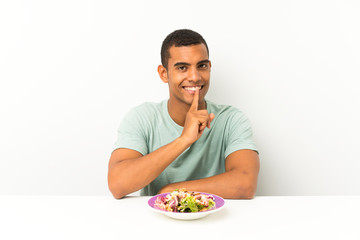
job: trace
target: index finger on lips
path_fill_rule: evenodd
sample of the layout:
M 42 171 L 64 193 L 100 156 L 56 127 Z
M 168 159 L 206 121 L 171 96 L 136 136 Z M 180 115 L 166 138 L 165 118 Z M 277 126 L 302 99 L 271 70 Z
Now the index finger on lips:
M 196 88 L 194 95 L 193 101 L 191 106 L 190 109 L 191 110 L 195 111 L 198 110 L 199 93 L 199 90 L 200 89 Z

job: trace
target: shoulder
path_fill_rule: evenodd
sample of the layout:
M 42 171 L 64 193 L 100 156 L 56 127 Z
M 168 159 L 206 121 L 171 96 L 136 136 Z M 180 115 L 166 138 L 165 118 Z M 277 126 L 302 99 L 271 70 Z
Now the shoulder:
M 128 115 L 141 115 L 142 117 L 146 116 L 150 116 L 155 115 L 160 112 L 161 112 L 163 104 L 165 100 L 163 101 L 158 103 L 152 102 L 145 102 L 132 108 L 128 113 Z
M 150 102 L 145 102 L 132 108 L 127 112 L 123 118 L 122 122 L 125 122 L 132 125 L 137 125 L 137 127 L 142 128 L 147 128 L 147 126 L 151 126 L 157 123 L 160 119 L 163 114 L 164 104 L 165 103 L 166 105 L 166 100 L 163 101 L 158 103 Z
M 207 100 L 208 107 L 207 108 L 209 112 L 210 113 L 214 113 L 216 118 L 216 116 L 223 118 L 233 118 L 231 117 L 241 118 L 246 117 L 244 113 L 239 109 L 233 106 L 229 105 L 217 104 L 213 102 Z

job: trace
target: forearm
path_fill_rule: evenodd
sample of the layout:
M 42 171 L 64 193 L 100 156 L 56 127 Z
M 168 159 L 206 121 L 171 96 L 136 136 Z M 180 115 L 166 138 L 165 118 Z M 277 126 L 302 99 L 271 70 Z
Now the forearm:
M 256 187 L 257 183 L 256 179 L 248 176 L 244 176 L 239 170 L 232 170 L 221 174 L 210 177 L 197 180 L 178 182 L 166 185 L 158 192 L 161 193 L 170 192 L 176 189 L 185 188 L 192 191 L 203 192 L 211 193 L 222 197 L 228 199 L 250 199 L 254 197 L 256 191 Z
M 139 157 L 139 158 L 122 160 L 113 164 L 109 170 L 108 181 L 110 190 L 116 198 L 120 198 L 128 194 L 136 191 L 151 183 L 154 179 L 160 175 L 163 170 L 177 158 L 180 154 L 186 150 L 190 145 L 183 140 L 184 139 L 178 138 L 172 142 L 144 156 Z

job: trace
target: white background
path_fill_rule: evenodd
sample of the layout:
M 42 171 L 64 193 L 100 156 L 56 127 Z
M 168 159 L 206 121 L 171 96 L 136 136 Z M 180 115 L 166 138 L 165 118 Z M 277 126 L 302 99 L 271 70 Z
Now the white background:
M 212 83 L 207 98 L 221 104 L 231 104 L 241 109 L 250 119 L 254 132 L 254 138 L 260 150 L 261 166 L 257 195 L 360 195 L 360 183 L 360 113 L 359 81 L 360 77 L 360 2 L 355 0 L 249 1 L 138 1 L 76 0 L 46 1 L 4 0 L 0 5 L 0 194 L 63 195 L 108 195 L 107 182 L 107 163 L 116 138 L 116 130 L 124 114 L 131 108 L 145 101 L 160 101 L 168 97 L 167 85 L 161 82 L 156 71 L 160 58 L 161 43 L 167 34 L 178 28 L 189 28 L 200 32 L 208 42 L 212 64 Z

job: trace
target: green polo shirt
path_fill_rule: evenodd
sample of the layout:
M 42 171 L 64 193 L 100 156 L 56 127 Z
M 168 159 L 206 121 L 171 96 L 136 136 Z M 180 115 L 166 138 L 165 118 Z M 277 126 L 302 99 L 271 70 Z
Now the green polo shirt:
M 211 129 L 206 128 L 200 138 L 187 149 L 164 170 L 156 179 L 146 186 L 140 192 L 141 195 L 156 195 L 160 189 L 167 184 L 181 181 L 194 180 L 216 175 L 225 172 L 225 160 L 228 155 L 235 151 L 243 149 L 249 149 L 258 151 L 255 144 L 252 139 L 252 130 L 249 122 L 246 116 L 239 110 L 233 107 L 225 105 L 219 105 L 206 100 L 208 113 L 215 113 L 215 117 L 211 124 Z M 122 148 L 132 149 L 146 155 L 163 146 L 173 141 L 181 135 L 183 127 L 175 123 L 169 115 L 167 107 L 167 99 L 159 103 L 145 103 L 134 108 L 125 116 L 119 127 L 117 140 L 115 144 L 115 149 Z

